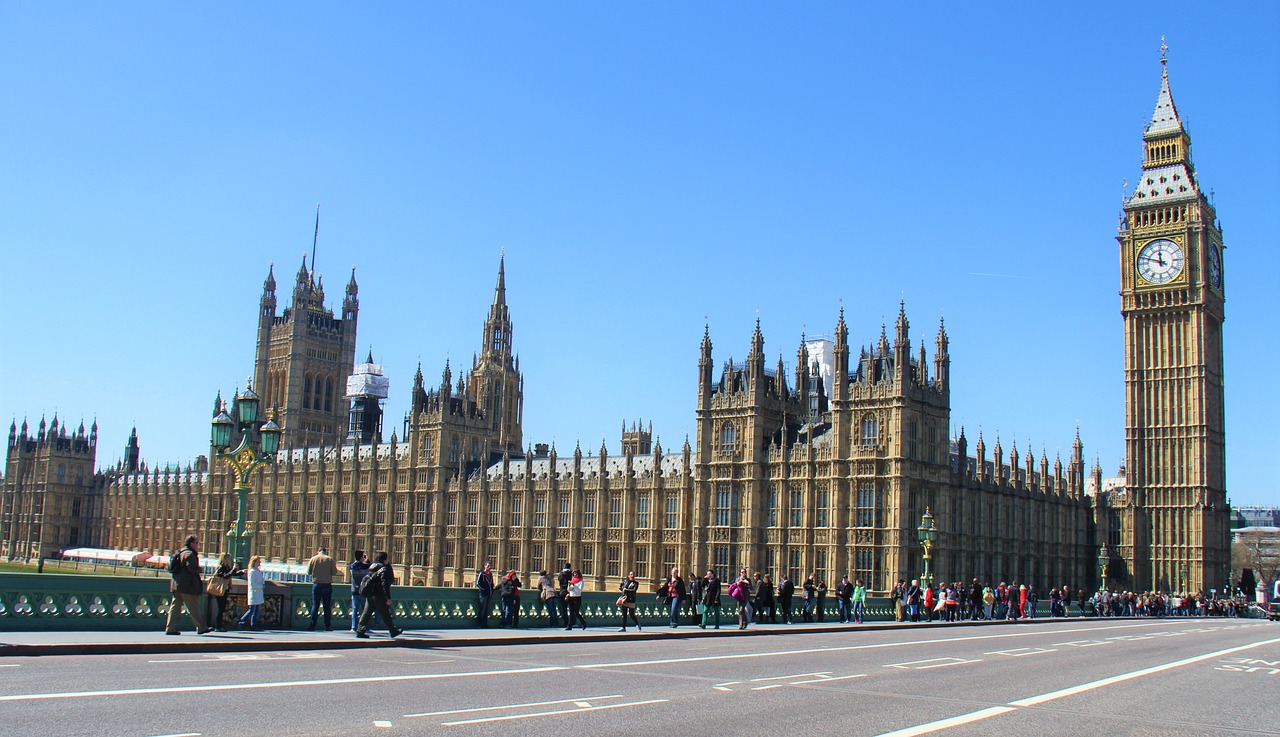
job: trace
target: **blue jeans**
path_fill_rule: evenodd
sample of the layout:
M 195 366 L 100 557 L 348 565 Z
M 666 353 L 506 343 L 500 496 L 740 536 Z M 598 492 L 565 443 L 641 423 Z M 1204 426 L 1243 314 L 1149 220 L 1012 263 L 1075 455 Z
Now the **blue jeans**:
M 549 627 L 558 627 L 560 624 L 560 620 L 562 612 L 562 603 L 557 594 L 543 602 L 549 621 Z
M 477 624 L 481 627 L 488 627 L 488 621 L 492 611 L 491 600 L 492 592 L 479 591 L 478 593 L 477 616 Z
M 853 619 L 857 624 L 862 624 L 864 615 L 865 605 L 864 601 L 855 601 L 852 602 L 852 613 Z
M 680 608 L 681 600 L 677 597 L 671 599 L 669 604 L 670 622 L 670 626 L 674 627 L 678 626 L 679 606 Z
M 365 598 L 353 592 L 352 594 L 351 615 L 351 629 L 353 632 L 357 630 L 360 616 L 363 611 L 365 603 Z
M 851 602 L 848 601 L 842 598 L 838 598 L 837 600 L 839 620 L 842 624 L 851 620 Z
M 331 629 L 332 584 L 313 583 L 312 594 L 311 629 L 315 629 L 318 623 L 320 609 L 323 604 L 324 612 L 325 629 Z
M 253 629 L 257 629 L 259 625 L 259 619 L 261 604 L 255 604 L 248 607 L 241 617 L 239 621 L 240 626 L 247 626 Z

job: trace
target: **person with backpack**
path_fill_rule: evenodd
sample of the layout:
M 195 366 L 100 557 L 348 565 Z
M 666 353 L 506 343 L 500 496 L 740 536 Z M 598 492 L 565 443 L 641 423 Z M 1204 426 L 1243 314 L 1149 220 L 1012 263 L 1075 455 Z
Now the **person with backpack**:
M 195 625 L 197 634 L 202 635 L 209 631 L 200 608 L 200 596 L 204 593 L 204 589 L 198 552 L 199 542 L 197 535 L 189 535 L 185 540 L 183 548 L 170 556 L 169 571 L 171 575 L 170 590 L 172 598 L 166 621 L 165 635 L 179 635 L 178 622 L 185 607 Z
M 352 560 L 348 565 L 351 593 L 351 631 L 355 632 L 358 628 L 359 619 L 363 611 L 366 599 L 359 593 L 365 578 L 369 575 L 370 567 L 367 557 L 362 550 L 354 550 Z
M 389 553 L 380 550 L 375 557 L 375 561 L 362 585 L 360 593 L 365 599 L 365 606 L 356 631 L 356 638 L 368 639 L 367 626 L 376 613 L 386 623 L 390 635 L 393 639 L 403 632 L 395 626 L 390 609 L 392 598 L 391 588 L 395 582 L 394 572 L 389 564 Z

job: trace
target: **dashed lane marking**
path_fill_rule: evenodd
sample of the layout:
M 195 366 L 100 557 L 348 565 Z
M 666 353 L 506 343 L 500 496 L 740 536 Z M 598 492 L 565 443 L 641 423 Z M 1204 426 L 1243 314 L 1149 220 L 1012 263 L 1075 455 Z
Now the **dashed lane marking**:
M 892 664 L 887 664 L 881 667 L 911 670 L 920 670 L 961 665 L 982 662 L 981 659 L 964 659 L 948 657 L 938 658 Z
M 866 674 L 854 674 L 850 675 L 835 677 L 827 677 L 809 680 L 796 681 L 786 685 L 796 686 L 808 684 L 821 683 L 866 677 Z
M 817 672 L 813 673 L 807 673 L 770 677 L 765 677 L 750 679 L 753 682 L 760 682 L 778 680 L 786 680 L 796 678 L 802 678 L 806 677 L 830 675 L 830 672 Z
M 384 728 L 392 728 L 393 725 L 392 722 L 384 720 L 378 720 L 373 722 L 373 727 Z
M 1054 652 L 1059 651 L 1055 648 L 1041 648 L 1029 647 L 1027 648 L 1016 648 L 1005 650 L 986 652 L 982 654 L 987 655 L 998 655 L 1010 657 L 1022 657 Z

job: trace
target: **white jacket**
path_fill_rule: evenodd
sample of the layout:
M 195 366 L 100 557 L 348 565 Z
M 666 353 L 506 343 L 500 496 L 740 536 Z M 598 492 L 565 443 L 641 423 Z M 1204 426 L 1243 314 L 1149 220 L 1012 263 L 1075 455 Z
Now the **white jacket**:
M 249 606 L 264 604 L 265 576 L 261 570 L 257 568 L 250 568 L 247 574 L 247 591 L 248 598 L 247 602 Z

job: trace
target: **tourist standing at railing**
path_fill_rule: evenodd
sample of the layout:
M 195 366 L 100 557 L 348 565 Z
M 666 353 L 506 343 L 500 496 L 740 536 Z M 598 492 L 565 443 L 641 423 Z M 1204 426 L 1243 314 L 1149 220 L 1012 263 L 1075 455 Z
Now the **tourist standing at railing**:
M 790 579 L 788 573 L 784 573 L 780 578 L 777 588 L 778 600 L 778 605 L 781 610 L 783 623 L 788 624 L 792 623 L 793 609 L 793 598 L 795 590 L 794 584 Z
M 852 619 L 852 607 L 853 585 L 848 575 L 845 575 L 837 585 L 835 593 L 837 601 L 838 614 L 840 624 L 849 623 Z
M 501 608 L 502 625 L 504 628 L 511 627 L 518 627 L 519 618 L 520 590 L 522 583 L 518 577 L 515 570 L 509 570 L 500 584 Z
M 767 616 L 771 624 L 777 624 L 777 609 L 775 603 L 776 590 L 773 583 L 770 575 L 766 573 L 762 576 L 760 591 L 760 603 L 757 612 L 757 621 L 762 621 Z
M 224 620 L 225 613 L 229 605 L 229 599 L 231 587 L 231 581 L 233 577 L 246 574 L 244 570 L 236 568 L 230 554 L 224 552 L 219 559 L 219 565 L 213 574 L 212 578 L 221 581 L 220 587 L 223 593 L 216 596 L 210 591 L 210 598 L 216 607 L 216 615 L 211 623 L 212 628 L 225 633 Z
M 564 629 L 567 631 L 572 629 L 575 622 L 579 623 L 584 631 L 587 626 L 581 610 L 585 585 L 580 571 L 575 569 L 572 573 L 567 589 L 568 615 L 568 626 Z
M 765 588 L 761 574 L 758 570 L 752 577 L 749 592 L 751 608 L 751 617 L 752 621 L 760 621 L 764 607 L 762 599 L 762 595 Z
M 477 625 L 483 628 L 487 628 L 489 618 L 491 614 L 491 601 L 494 588 L 494 583 L 491 562 L 486 562 L 482 570 L 476 574 L 474 585 L 477 590 L 477 607 L 476 611 Z
M 816 580 L 815 618 L 817 622 L 823 622 L 825 614 L 825 601 L 828 592 L 828 588 L 823 578 L 819 577 Z
M 895 609 L 895 622 L 903 622 L 906 618 L 906 609 L 907 605 L 906 594 L 906 582 L 900 579 L 894 586 L 891 592 L 891 597 L 894 603 Z
M 863 580 L 859 578 L 855 582 L 852 597 L 852 613 L 856 624 L 863 624 L 867 591 L 865 586 Z
M 173 595 L 167 617 L 165 631 L 167 635 L 179 635 L 178 622 L 185 607 L 195 625 L 197 634 L 203 634 L 209 631 L 199 607 L 199 599 L 204 592 L 204 588 L 198 554 L 199 540 L 196 535 L 189 535 L 185 540 L 184 546 L 180 551 L 173 554 L 178 560 L 170 564 L 171 576 L 170 591 Z
M 548 627 L 558 627 L 560 618 L 561 602 L 556 584 L 546 570 L 540 570 L 537 584 L 540 604 L 548 617 Z
M 714 619 L 714 629 L 719 629 L 720 623 L 721 589 L 721 581 L 713 570 L 708 570 L 705 576 L 695 582 L 694 589 L 697 593 L 692 597 L 697 599 L 697 607 L 700 611 L 701 616 L 699 625 L 703 630 Z
M 906 587 L 903 597 L 906 605 L 909 620 L 912 622 L 918 622 L 920 618 L 920 610 L 923 599 L 923 594 L 918 579 L 913 579 L 910 585 Z
M 331 612 L 332 606 L 332 587 L 334 578 L 338 575 L 338 568 L 335 560 L 328 554 L 327 547 L 320 546 L 316 554 L 308 561 L 307 571 L 312 580 L 312 602 L 310 630 L 315 630 L 319 622 L 319 611 L 322 606 L 324 610 L 324 628 L 327 632 L 332 630 Z
M 802 622 L 810 623 L 814 621 L 814 609 L 816 605 L 817 589 L 816 574 L 810 574 L 805 580 L 802 585 L 803 609 Z
M 974 578 L 968 592 L 969 608 L 968 617 L 971 621 L 979 619 L 983 604 L 983 588 L 979 583 L 978 578 Z
M 364 609 L 365 599 L 359 592 L 364 579 L 369 575 L 370 567 L 367 557 L 362 550 L 354 550 L 352 560 L 348 566 L 351 591 L 351 605 L 350 609 L 351 619 L 350 631 L 355 632 L 358 628 L 359 619 Z
M 394 638 L 403 632 L 395 627 L 390 607 L 392 602 L 392 587 L 395 583 L 394 572 L 389 564 L 389 553 L 380 550 L 375 557 L 375 563 L 370 569 L 369 578 L 364 587 L 364 593 L 366 600 L 365 607 L 360 619 L 356 633 L 357 638 L 368 638 L 367 629 L 369 623 L 376 613 L 386 623 L 390 636 Z
M 679 607 L 686 594 L 685 581 L 679 576 L 678 569 L 673 567 L 667 579 L 659 590 L 656 598 L 662 601 L 668 607 L 670 623 L 670 627 L 676 628 L 678 624 Z
M 260 629 L 260 611 L 265 599 L 265 578 L 260 566 L 262 561 L 261 556 L 253 556 L 250 560 L 246 578 L 247 582 L 246 595 L 247 608 L 239 620 L 240 627 L 255 630 Z
M 628 572 L 626 579 L 620 585 L 619 589 L 621 593 L 618 603 L 622 618 L 621 632 L 627 631 L 628 616 L 634 623 L 637 631 L 641 631 L 641 626 L 636 615 L 637 601 L 637 596 L 639 585 L 634 572 Z

